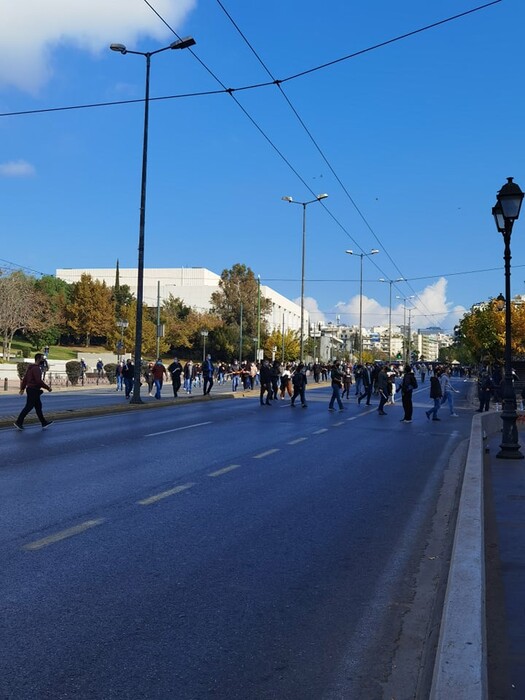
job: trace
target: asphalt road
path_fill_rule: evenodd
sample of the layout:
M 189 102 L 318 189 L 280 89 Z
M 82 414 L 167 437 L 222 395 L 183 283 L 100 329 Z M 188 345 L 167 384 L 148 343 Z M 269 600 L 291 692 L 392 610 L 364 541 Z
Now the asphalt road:
M 290 408 L 285 401 L 261 408 L 256 401 L 203 401 L 158 411 L 141 411 L 60 422 L 45 432 L 30 425 L 22 434 L 8 428 L 0 432 L 0 623 L 3 648 L 0 657 L 0 697 L 17 700 L 134 698 L 190 700 L 287 699 L 381 698 L 391 676 L 392 664 L 415 588 L 450 457 L 469 433 L 470 411 L 461 411 L 460 418 L 449 418 L 443 409 L 441 423 L 428 422 L 423 414 L 428 405 L 426 386 L 416 398 L 414 423 L 400 424 L 401 407 L 388 408 L 387 417 L 352 401 L 344 413 L 327 412 L 328 389 L 308 391 L 309 409 Z M 414 650 L 414 665 L 420 664 L 421 650 Z

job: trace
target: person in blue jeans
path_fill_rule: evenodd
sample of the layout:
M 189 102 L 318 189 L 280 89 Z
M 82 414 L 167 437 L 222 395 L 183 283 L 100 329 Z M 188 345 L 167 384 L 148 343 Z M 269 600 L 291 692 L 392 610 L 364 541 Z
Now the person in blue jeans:
M 437 421 L 441 420 L 437 416 L 441 403 L 442 396 L 442 392 L 439 377 L 435 375 L 430 378 L 430 398 L 433 399 L 434 404 L 432 408 L 425 412 L 428 420 L 430 420 L 431 413 L 433 415 L 432 421 Z
M 340 361 L 336 359 L 331 371 L 331 377 L 332 395 L 330 401 L 328 411 L 334 411 L 334 404 L 336 400 L 340 411 L 345 409 L 340 395 L 343 382 L 343 373 L 340 367 Z

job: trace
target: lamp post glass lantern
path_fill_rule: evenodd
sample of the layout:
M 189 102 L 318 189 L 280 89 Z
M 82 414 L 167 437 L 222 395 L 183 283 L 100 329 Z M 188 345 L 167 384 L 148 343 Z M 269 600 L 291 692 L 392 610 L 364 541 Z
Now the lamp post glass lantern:
M 358 253 L 352 250 L 345 250 L 346 254 L 352 255 L 360 257 L 360 275 L 359 308 L 359 364 L 362 364 L 363 356 L 363 338 L 362 331 L 363 321 L 362 317 L 363 313 L 362 311 L 363 295 L 363 258 L 372 256 L 381 252 L 377 249 L 373 249 L 368 253 Z
M 498 296 L 498 302 L 505 301 L 505 350 L 504 357 L 505 371 L 501 420 L 502 418 L 502 440 L 499 451 L 496 456 L 501 459 L 523 459 L 518 438 L 517 424 L 516 397 L 512 373 L 512 328 L 511 309 L 510 262 L 511 258 L 510 245 L 511 236 L 514 222 L 518 219 L 524 195 L 519 186 L 513 182 L 513 178 L 508 178 L 506 183 L 497 194 L 497 204 L 493 207 L 492 212 L 498 232 L 502 233 L 504 241 L 505 285 L 505 293 L 502 301 Z
M 143 143 L 142 164 L 140 212 L 137 277 L 136 322 L 135 327 L 134 363 L 134 378 L 133 391 L 130 403 L 143 403 L 140 396 L 141 374 L 143 294 L 144 280 L 144 248 L 145 228 L 148 142 L 150 87 L 150 74 L 151 56 L 169 50 L 188 48 L 196 43 L 192 37 L 186 37 L 171 43 L 165 47 L 149 52 L 130 50 L 123 44 L 115 43 L 111 44 L 109 48 L 114 51 L 123 55 L 130 54 L 143 56 L 146 60 L 144 111 Z
M 301 205 L 303 207 L 302 228 L 302 252 L 301 275 L 301 293 L 300 316 L 300 361 L 302 362 L 304 358 L 304 293 L 305 271 L 305 253 L 306 231 L 306 207 L 310 204 L 320 201 L 328 197 L 328 194 L 324 193 L 316 196 L 316 198 L 312 200 L 304 202 L 295 201 L 291 196 L 284 196 L 280 199 L 289 203 Z

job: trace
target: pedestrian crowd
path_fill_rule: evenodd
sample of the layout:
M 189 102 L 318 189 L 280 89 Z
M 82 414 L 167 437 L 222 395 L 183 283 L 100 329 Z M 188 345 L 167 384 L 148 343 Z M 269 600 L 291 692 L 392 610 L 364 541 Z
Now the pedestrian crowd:
M 386 407 L 394 405 L 399 393 L 403 410 L 402 423 L 411 423 L 413 418 L 413 392 L 424 387 L 428 377 L 430 407 L 425 413 L 428 420 L 439 421 L 439 411 L 445 404 L 451 417 L 457 417 L 453 398 L 458 392 L 450 380 L 451 375 L 471 377 L 470 370 L 421 362 L 402 366 L 398 363 L 350 363 L 338 360 L 328 363 L 281 362 L 264 359 L 260 362 L 234 360 L 230 363 L 214 363 L 209 353 L 200 364 L 189 360 L 183 365 L 175 356 L 167 368 L 159 357 L 156 361 L 141 362 L 139 375 L 141 382 L 147 384 L 149 396 L 161 400 L 164 381 L 171 381 L 173 398 L 177 398 L 181 392 L 190 397 L 195 390 L 202 390 L 203 396 L 210 396 L 214 384 L 222 385 L 231 382 L 231 392 L 250 392 L 259 389 L 260 406 L 268 406 L 277 401 L 289 400 L 292 408 L 298 404 L 307 409 L 306 390 L 308 383 L 330 382 L 332 391 L 328 406 L 329 412 L 345 410 L 344 399 L 348 401 L 354 395 L 358 405 L 370 406 L 377 399 L 377 414 L 387 416 Z M 21 393 L 27 393 L 26 405 L 15 422 L 17 429 L 22 430 L 25 416 L 34 408 L 43 428 L 52 424 L 44 418 L 40 397 L 44 389 L 52 391 L 44 381 L 48 365 L 45 355 L 38 353 L 35 357 L 35 364 L 30 366 L 21 384 Z M 491 399 L 495 402 L 497 411 L 502 400 L 504 380 L 499 365 L 481 370 L 478 377 L 479 412 L 488 411 Z M 118 363 L 116 374 L 116 391 L 123 391 L 129 400 L 134 390 L 135 366 L 131 358 Z

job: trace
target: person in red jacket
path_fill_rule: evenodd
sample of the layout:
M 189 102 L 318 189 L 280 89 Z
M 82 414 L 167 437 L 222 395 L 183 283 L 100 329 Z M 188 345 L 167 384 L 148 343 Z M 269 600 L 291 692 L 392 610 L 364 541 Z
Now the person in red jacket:
M 26 415 L 34 408 L 37 415 L 41 423 L 43 429 L 47 428 L 54 421 L 47 421 L 44 416 L 42 411 L 41 394 L 43 393 L 42 388 L 50 392 L 52 391 L 51 387 L 46 384 L 42 379 L 42 371 L 41 364 L 44 358 L 44 354 L 38 353 L 35 356 L 35 360 L 34 364 L 29 366 L 21 383 L 20 394 L 23 395 L 25 390 L 27 395 L 26 400 L 26 404 L 20 413 L 14 425 L 20 431 L 24 429 L 23 424 Z

